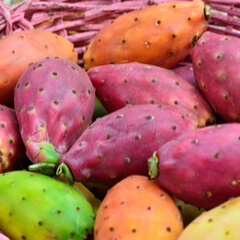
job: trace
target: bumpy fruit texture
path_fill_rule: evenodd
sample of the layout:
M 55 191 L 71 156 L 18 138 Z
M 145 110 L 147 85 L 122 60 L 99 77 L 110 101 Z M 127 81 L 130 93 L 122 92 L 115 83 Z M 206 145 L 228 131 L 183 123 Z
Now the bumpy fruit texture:
M 35 30 L 31 29 L 13 33 L 0 40 L 1 57 L 0 66 L 0 103 L 13 107 L 13 103 L 14 89 L 19 78 L 26 68 L 31 64 L 48 57 L 52 58 L 57 57 L 69 59 L 74 62 L 78 64 L 78 55 L 74 48 L 72 43 L 63 37 L 53 33 L 43 30 Z
M 239 59 L 240 43 L 240 39 L 236 37 L 221 35 L 221 34 L 206 32 L 197 43 L 192 52 L 193 66 L 195 79 L 201 91 L 208 101 L 219 115 L 227 122 L 240 122 L 240 105 L 239 98 L 240 86 L 239 82 L 240 66 Z
M 194 75 L 193 68 L 192 64 L 188 64 L 188 65 L 179 66 L 172 69 L 173 71 L 174 72 L 181 77 L 193 85 L 198 88 L 198 84 L 197 86 Z
M 236 123 L 227 123 L 221 125 L 209 126 L 184 134 L 176 139 L 170 141 L 158 149 L 151 160 L 158 159 L 159 174 L 155 179 L 158 184 L 170 192 L 179 199 L 187 203 L 206 209 L 212 208 L 222 203 L 232 197 L 240 196 L 240 186 L 239 184 L 240 174 L 239 170 L 240 162 L 239 156 L 240 152 L 240 124 Z
M 172 68 L 181 60 L 185 58 L 191 51 L 192 45 L 207 28 L 207 21 L 204 12 L 204 1 L 173 1 L 165 3 L 160 3 L 127 13 L 117 18 L 111 23 L 102 28 L 95 36 L 87 47 L 83 56 L 84 64 L 86 71 L 95 66 L 113 63 L 135 62 L 134 61 L 161 66 L 167 68 Z
M 119 182 L 110 189 L 101 203 L 97 213 L 94 228 L 94 240 L 101 240 L 103 239 L 108 240 L 116 239 L 127 240 L 131 239 L 138 240 L 147 240 L 145 239 L 157 240 L 161 239 L 170 240 L 177 239 L 183 229 L 182 217 L 178 208 L 171 196 L 164 190 L 158 186 L 155 182 L 150 180 L 146 176 L 134 175 L 126 178 Z
M 69 150 L 69 149 L 74 142 L 90 124 L 94 109 L 95 99 L 95 93 L 91 82 L 86 72 L 78 65 L 67 59 L 53 59 L 49 58 L 38 62 L 30 66 L 24 72 L 18 82 L 16 88 L 14 98 L 15 109 L 22 138 L 26 147 L 28 157 L 33 163 L 48 162 L 56 163 L 59 156 Z
M 198 217 L 183 230 L 179 236 L 178 240 L 192 240 L 194 235 L 194 239 L 199 240 L 210 240 L 214 239 L 223 240 L 227 239 L 232 240 L 240 239 L 240 234 L 239 229 L 240 225 L 238 219 L 240 212 L 240 197 L 236 197 L 227 201 L 204 213 Z
M 72 187 L 67 184 L 48 176 L 38 173 L 34 173 L 26 171 L 13 171 L 4 174 L 0 174 L 0 210 L 1 214 L 0 219 L 0 230 L 11 239 L 17 240 L 28 239 L 34 239 L 38 240 L 47 239 L 51 240 L 58 239 L 85 239 L 88 234 L 92 232 L 93 229 L 95 213 L 91 205 L 84 196 Z
M 95 67 L 88 71 L 88 74 L 96 90 L 96 94 L 108 112 L 112 112 L 121 108 L 128 104 L 136 105 L 137 104 L 149 104 L 153 103 L 158 104 L 168 105 L 172 106 L 190 117 L 196 126 L 201 127 L 215 122 L 215 117 L 209 104 L 198 90 L 191 84 L 170 70 L 157 66 L 141 63 L 131 62 L 133 63 L 114 64 L 109 64 Z
M 0 105 L 0 173 L 1 173 L 14 170 L 19 169 L 24 160 L 25 158 L 26 160 L 25 148 L 20 134 L 17 120 L 16 115 L 13 109 L 4 105 Z
M 136 174 L 148 175 L 148 159 L 157 147 L 178 136 L 188 131 L 194 131 L 195 127 L 189 118 L 167 106 L 163 107 L 155 104 L 136 105 L 127 106 L 103 117 L 95 121 L 77 140 L 67 153 L 60 158 L 59 162 L 67 165 L 71 171 L 76 181 L 95 182 L 108 185 L 112 185 L 118 181 L 129 175 Z

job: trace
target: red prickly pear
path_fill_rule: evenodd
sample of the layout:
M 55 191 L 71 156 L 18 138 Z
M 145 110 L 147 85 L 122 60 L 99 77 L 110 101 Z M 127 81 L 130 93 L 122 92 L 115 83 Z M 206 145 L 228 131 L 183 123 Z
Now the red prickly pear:
M 156 4 L 132 11 L 118 17 L 112 22 L 106 25 L 97 33 L 88 46 L 83 56 L 84 67 L 87 71 L 93 67 L 112 63 L 137 62 L 161 66 L 167 68 L 173 68 L 179 61 L 184 59 L 190 52 L 194 43 L 207 28 L 208 24 L 206 18 L 208 14 L 205 10 L 204 2 L 200 0 L 198 1 L 173 1 Z
M 100 240 L 104 239 L 107 240 L 118 239 L 125 240 L 129 239 L 140 240 L 144 240 L 148 239 L 155 240 L 163 239 L 168 240 L 178 239 L 177 238 L 183 230 L 182 218 L 179 210 L 172 197 L 166 191 L 161 188 L 153 181 L 149 180 L 146 176 L 132 175 L 117 183 L 109 190 L 100 205 L 96 217 L 94 227 L 94 240 Z
M 237 198 L 232 198 L 210 210 L 205 212 L 196 218 L 182 231 L 177 239 L 180 240 L 192 240 L 194 235 L 194 240 L 213 240 L 211 239 L 224 240 L 228 239 L 231 240 L 235 240 L 240 239 L 240 234 L 239 230 L 240 226 L 238 219 L 239 219 L 240 209 L 240 197 L 235 197 Z
M 159 185 L 181 200 L 185 202 L 205 209 L 209 209 L 218 205 L 229 199 L 240 195 L 240 186 L 239 182 L 240 176 L 239 168 L 240 164 L 240 123 L 226 123 L 221 125 L 208 126 L 191 132 L 186 133 L 173 140 L 172 140 L 161 146 L 158 149 L 149 160 L 149 173 Z
M 195 80 L 194 75 L 193 68 L 192 64 L 188 64 L 188 65 L 179 66 L 175 68 L 172 69 L 173 71 L 174 72 L 181 77 L 193 85 L 198 88 L 198 87 Z
M 195 79 L 201 91 L 216 112 L 218 114 L 227 122 L 240 122 L 240 104 L 239 97 L 240 87 L 239 83 L 240 65 L 239 59 L 240 43 L 240 39 L 236 37 L 219 34 L 216 33 L 206 32 L 197 43 L 192 52 L 193 67 Z
M 67 165 L 76 181 L 97 182 L 102 184 L 111 185 L 129 175 L 136 174 L 148 175 L 148 159 L 152 154 L 156 147 L 163 144 L 172 139 L 186 132 L 195 130 L 195 127 L 189 118 L 169 107 L 153 104 L 144 104 L 142 105 L 130 105 L 109 114 L 95 121 L 76 141 L 69 151 L 60 158 L 59 162 Z M 61 173 L 61 163 L 58 169 Z
M 24 143 L 26 147 L 27 155 L 32 163 L 50 163 L 57 164 L 59 156 L 68 151 L 75 141 L 90 124 L 94 109 L 95 97 L 94 89 L 86 72 L 78 65 L 67 59 L 54 59 L 48 58 L 31 65 L 22 75 L 17 84 L 14 97 L 15 110 L 19 124 L 20 132 Z
M 19 169 L 21 165 L 24 161 L 26 158 L 25 149 L 19 130 L 18 123 L 14 109 L 11 108 L 0 104 L 0 173 L 6 172 L 14 170 Z
M 73 44 L 68 40 L 63 37 L 51 32 L 44 30 L 29 29 L 29 30 L 20 31 L 12 33 L 6 36 L 0 40 L 1 57 L 0 66 L 0 103 L 13 107 L 14 97 L 14 89 L 18 80 L 22 74 L 30 64 L 39 61 L 48 57 L 52 58 L 56 57 L 69 59 L 74 62 L 78 64 L 78 53 L 74 49 Z
M 157 66 L 132 62 L 134 63 L 112 64 L 99 66 L 95 67 L 88 71 L 88 74 L 96 90 L 96 94 L 108 112 L 112 112 L 123 107 L 127 104 L 148 104 L 152 103 L 172 106 L 190 117 L 196 126 L 201 127 L 215 122 L 215 117 L 210 106 L 200 92 L 191 84 L 170 70 Z

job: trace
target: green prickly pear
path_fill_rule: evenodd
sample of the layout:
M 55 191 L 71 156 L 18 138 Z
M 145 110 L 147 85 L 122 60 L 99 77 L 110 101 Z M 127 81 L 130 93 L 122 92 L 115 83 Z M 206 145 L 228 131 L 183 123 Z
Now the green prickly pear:
M 85 196 L 71 186 L 63 182 L 48 176 L 38 173 L 26 171 L 14 171 L 0 174 L 0 231 L 1 231 L 12 240 L 41 240 L 45 239 L 52 240 L 75 240 L 85 239 L 92 231 L 94 222 L 95 212 Z

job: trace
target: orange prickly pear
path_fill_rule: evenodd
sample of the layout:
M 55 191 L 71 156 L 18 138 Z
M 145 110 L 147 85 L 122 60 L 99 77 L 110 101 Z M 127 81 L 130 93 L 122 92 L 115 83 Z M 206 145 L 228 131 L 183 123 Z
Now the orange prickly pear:
M 154 181 L 149 180 L 146 176 L 136 175 L 132 175 L 115 184 L 107 193 L 100 205 L 96 216 L 94 228 L 94 240 L 107 240 L 118 239 L 125 240 L 129 239 L 140 240 L 147 240 L 145 239 L 157 240 L 161 239 L 168 240 L 176 239 L 183 230 L 183 224 L 180 212 L 172 197 L 164 190 L 157 185 Z
M 24 71 L 30 64 L 46 58 L 47 57 L 53 58 L 56 57 L 69 59 L 74 62 L 78 64 L 78 55 L 74 48 L 72 43 L 63 37 L 45 30 L 35 30 L 31 29 L 13 33 L 0 40 L 1 57 L 0 66 L 0 103 L 13 107 L 13 102 L 14 88 L 17 82 L 21 75 Z
M 152 5 L 138 10 L 135 10 L 120 16 L 113 21 L 102 28 L 95 36 L 87 47 L 83 55 L 84 67 L 87 70 L 95 66 L 113 63 L 133 62 L 134 61 L 156 65 L 168 68 L 174 67 L 179 61 L 184 59 L 190 52 L 193 45 L 196 41 L 207 28 L 207 11 L 203 11 L 208 8 L 204 6 L 204 1 L 174 1 Z

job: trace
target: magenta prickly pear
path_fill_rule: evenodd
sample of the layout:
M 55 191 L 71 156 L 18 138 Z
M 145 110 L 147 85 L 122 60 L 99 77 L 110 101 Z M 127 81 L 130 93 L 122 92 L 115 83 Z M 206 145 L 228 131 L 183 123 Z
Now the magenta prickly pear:
M 181 77 L 198 88 L 198 87 L 195 80 L 194 75 L 193 68 L 192 64 L 186 64 L 188 65 L 184 65 L 176 67 L 172 69 L 173 71 L 174 72 Z
M 121 108 L 128 104 L 136 105 L 137 104 L 150 104 L 152 103 L 172 106 L 182 112 L 189 115 L 195 125 L 200 127 L 213 123 L 215 119 L 210 106 L 198 90 L 191 84 L 170 70 L 160 67 L 141 63 L 131 62 L 132 63 L 112 64 L 95 67 L 88 71 L 88 74 L 96 90 L 96 94 L 108 112 L 111 112 Z
M 143 104 L 141 105 L 130 105 L 111 113 L 97 120 L 81 135 L 68 152 L 63 155 L 59 162 L 68 166 L 72 173 L 75 180 L 80 181 L 95 182 L 111 185 L 129 175 L 136 174 L 148 175 L 148 164 L 147 160 L 152 154 L 157 147 L 178 136 L 186 132 L 195 130 L 195 127 L 191 120 L 183 114 L 169 107 L 155 104 Z M 61 172 L 61 163 L 57 172 Z
M 26 159 L 25 149 L 19 130 L 18 123 L 14 109 L 11 108 L 0 104 L 0 173 L 1 173 L 14 170 L 19 169 L 21 165 L 24 161 L 24 159 Z
M 5 236 L 0 230 L 0 240 L 11 240 L 6 236 Z
M 239 59 L 240 43 L 240 39 L 236 37 L 219 34 L 216 33 L 206 32 L 197 43 L 192 52 L 193 67 L 195 79 L 199 87 L 203 94 L 214 109 L 226 122 L 240 122 L 240 104 L 239 97 L 240 87 L 239 83 L 240 65 Z
M 149 166 L 150 174 L 160 186 L 164 188 L 183 201 L 202 208 L 207 209 L 217 206 L 232 197 L 240 196 L 240 173 L 239 169 L 240 165 L 240 123 L 226 123 L 221 125 L 209 126 L 186 133 L 173 140 L 172 140 L 161 146 L 158 149 L 149 160 Z
M 49 58 L 33 64 L 23 73 L 16 86 L 14 98 L 15 109 L 22 138 L 26 147 L 27 154 L 32 163 L 50 163 L 57 164 L 59 156 L 67 152 L 75 141 L 90 124 L 94 109 L 95 97 L 94 89 L 90 80 L 86 72 L 79 66 L 70 60 L 64 59 L 53 59 Z

